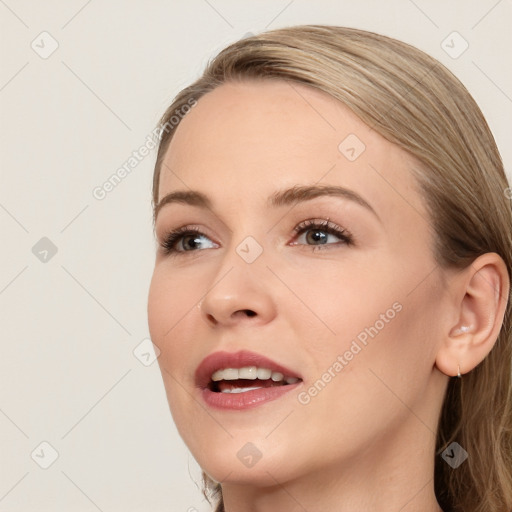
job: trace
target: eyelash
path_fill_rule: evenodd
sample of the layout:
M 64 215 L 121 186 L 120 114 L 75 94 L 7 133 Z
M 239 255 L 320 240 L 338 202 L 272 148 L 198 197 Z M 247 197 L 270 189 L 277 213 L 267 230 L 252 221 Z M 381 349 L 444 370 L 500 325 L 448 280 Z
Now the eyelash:
M 344 228 L 342 228 L 326 219 L 321 221 L 313 220 L 308 220 L 304 221 L 295 227 L 293 231 L 295 232 L 297 237 L 303 233 L 312 230 L 322 231 L 335 236 L 341 239 L 344 245 L 349 246 L 354 245 L 353 236 Z M 165 255 L 178 255 L 193 252 L 197 252 L 197 250 L 179 251 L 175 248 L 178 241 L 187 235 L 201 235 L 207 237 L 199 228 L 191 226 L 183 226 L 166 234 L 161 245 Z M 320 250 L 326 250 L 325 246 L 340 245 L 338 244 L 323 244 L 319 245 L 305 245 L 311 247 L 313 252 Z

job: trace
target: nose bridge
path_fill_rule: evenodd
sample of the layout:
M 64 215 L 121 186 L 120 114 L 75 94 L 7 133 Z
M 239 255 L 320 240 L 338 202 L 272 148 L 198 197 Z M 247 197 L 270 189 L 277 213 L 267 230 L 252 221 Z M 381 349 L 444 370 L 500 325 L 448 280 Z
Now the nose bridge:
M 222 265 L 230 265 L 242 268 L 247 271 L 251 271 L 256 267 L 261 272 L 264 268 L 263 262 L 266 258 L 264 251 L 264 247 L 266 235 L 262 221 L 258 222 L 258 212 L 261 212 L 261 205 L 247 205 L 240 205 L 234 217 L 235 221 L 229 236 L 230 237 L 223 259 Z
M 220 263 L 201 304 L 202 314 L 219 322 L 229 322 L 234 320 L 236 311 L 247 311 L 252 316 L 268 317 L 273 309 L 271 293 L 271 287 L 265 284 L 271 275 L 266 266 L 266 259 L 263 245 L 255 237 L 261 238 L 261 234 L 256 236 L 239 234 L 233 231 L 229 245 L 220 259 Z

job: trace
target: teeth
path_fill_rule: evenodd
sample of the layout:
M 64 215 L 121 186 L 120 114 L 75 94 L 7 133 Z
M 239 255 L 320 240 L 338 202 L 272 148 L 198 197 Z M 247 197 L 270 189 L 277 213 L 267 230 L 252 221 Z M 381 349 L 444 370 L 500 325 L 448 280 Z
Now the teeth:
M 257 373 L 257 378 L 261 380 L 266 380 L 270 378 L 272 373 L 272 371 L 268 369 L 260 368 L 258 368 Z
M 212 380 L 215 381 L 219 381 L 224 379 L 224 370 L 218 370 L 212 374 Z
M 265 368 L 259 368 L 255 366 L 251 366 L 238 369 L 234 368 L 227 368 L 218 370 L 212 374 L 212 381 L 245 379 L 256 380 L 254 379 L 267 380 L 270 378 L 275 382 L 284 381 L 288 384 L 298 383 L 299 379 L 294 377 L 285 377 L 281 372 L 273 372 L 272 370 Z M 243 388 L 246 389 L 253 389 L 251 388 Z
M 224 380 L 235 380 L 239 379 L 239 374 L 238 369 L 235 369 L 229 368 L 224 370 Z
M 248 388 L 238 388 L 226 389 L 221 392 L 223 393 L 243 393 L 251 390 L 262 389 L 261 387 L 250 387 Z
M 238 370 L 238 374 L 240 379 L 248 379 L 255 380 L 257 377 L 257 370 L 258 370 L 256 366 L 252 366 L 250 367 L 245 367 Z

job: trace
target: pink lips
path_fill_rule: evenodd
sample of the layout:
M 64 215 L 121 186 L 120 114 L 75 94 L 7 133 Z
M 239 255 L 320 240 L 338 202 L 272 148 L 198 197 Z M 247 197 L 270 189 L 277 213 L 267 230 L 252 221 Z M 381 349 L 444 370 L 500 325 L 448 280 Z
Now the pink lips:
M 279 372 L 288 377 L 295 377 L 302 380 L 301 376 L 295 372 L 259 354 L 246 350 L 242 350 L 234 353 L 223 351 L 214 352 L 205 358 L 196 369 L 195 376 L 196 386 L 203 389 L 207 387 L 211 380 L 212 374 L 219 369 L 232 368 L 240 368 L 248 366 L 256 366 L 262 368 L 267 368 L 275 372 Z
M 205 403 L 211 407 L 218 409 L 239 410 L 248 409 L 279 398 L 293 389 L 302 384 L 302 377 L 295 372 L 261 355 L 248 351 L 243 350 L 235 353 L 231 353 L 223 351 L 214 353 L 206 357 L 197 368 L 195 374 L 196 384 Z M 300 379 L 297 383 L 271 387 L 265 387 L 235 394 L 218 392 L 213 391 L 208 387 L 213 373 L 219 369 L 232 368 L 241 368 L 248 366 L 255 366 L 282 373 L 286 377 L 295 377 Z

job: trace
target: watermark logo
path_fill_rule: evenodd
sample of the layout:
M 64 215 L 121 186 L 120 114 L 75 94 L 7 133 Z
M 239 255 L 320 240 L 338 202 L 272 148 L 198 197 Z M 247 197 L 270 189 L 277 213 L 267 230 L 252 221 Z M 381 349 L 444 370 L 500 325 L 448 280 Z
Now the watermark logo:
M 59 44 L 55 38 L 51 34 L 46 31 L 42 31 L 31 43 L 31 47 L 36 54 L 43 59 L 47 59 L 59 48 Z
M 460 57 L 469 47 L 469 43 L 463 38 L 461 34 L 456 31 L 452 31 L 441 43 L 441 47 L 452 59 L 456 59 Z
M 246 467 L 251 468 L 255 466 L 258 461 L 262 458 L 262 452 L 252 443 L 248 441 L 237 453 L 237 457 Z
M 461 465 L 468 457 L 468 453 L 456 442 L 452 442 L 442 453 L 441 456 L 445 461 L 448 464 L 455 469 Z
M 57 246 L 47 237 L 42 237 L 32 248 L 32 252 L 42 263 L 46 263 L 51 260 L 58 250 Z
M 350 133 L 338 146 L 338 150 L 351 162 L 355 161 L 365 150 L 366 148 L 365 144 L 354 134 Z
M 262 254 L 263 250 L 262 246 L 251 236 L 248 236 L 237 246 L 236 250 L 237 254 L 249 264 L 253 262 Z
M 151 339 L 146 338 L 141 341 L 133 351 L 134 356 L 146 367 L 151 365 L 160 355 L 160 349 L 156 345 L 152 343 Z
M 59 455 L 56 449 L 47 441 L 43 441 L 33 450 L 31 454 L 31 458 L 43 469 L 48 469 L 57 459 Z

